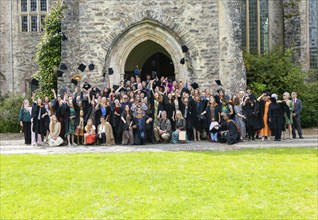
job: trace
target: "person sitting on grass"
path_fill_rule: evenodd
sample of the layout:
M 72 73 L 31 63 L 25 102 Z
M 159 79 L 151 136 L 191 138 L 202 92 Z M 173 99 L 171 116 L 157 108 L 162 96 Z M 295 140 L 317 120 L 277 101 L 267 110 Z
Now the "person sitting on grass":
M 161 117 L 159 120 L 157 125 L 154 129 L 154 134 L 156 141 L 156 142 L 165 141 L 163 142 L 168 142 L 170 138 L 171 128 L 171 124 L 169 119 L 167 119 L 167 115 L 166 111 L 162 111 L 161 113 Z
M 56 115 L 52 115 L 51 118 L 51 120 L 49 126 L 50 132 L 48 136 L 48 143 L 50 147 L 56 146 L 60 146 L 64 141 L 63 140 L 59 135 L 60 135 L 61 128 L 61 124 L 57 119 Z
M 85 127 L 84 142 L 84 144 L 91 144 L 95 143 L 96 139 L 96 129 L 94 125 L 93 126 L 93 122 L 92 119 L 88 119 L 87 124 Z

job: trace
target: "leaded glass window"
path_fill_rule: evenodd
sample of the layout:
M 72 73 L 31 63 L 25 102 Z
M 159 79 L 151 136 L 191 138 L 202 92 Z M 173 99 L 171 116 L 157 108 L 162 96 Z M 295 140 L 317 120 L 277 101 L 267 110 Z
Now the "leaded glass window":
M 47 11 L 47 0 L 40 0 L 40 3 L 41 11 Z
M 268 0 L 241 0 L 241 6 L 242 42 L 242 47 L 246 49 L 247 52 L 252 53 L 259 53 L 263 54 L 267 52 L 269 46 L 268 25 L 269 27 L 268 20 Z
M 25 32 L 39 32 L 43 31 L 44 21 L 44 19 L 48 9 L 48 0 L 19 0 L 20 6 L 20 31 Z
M 27 0 L 21 0 L 21 12 L 27 12 Z
M 37 16 L 31 16 L 31 31 L 33 32 L 37 32 L 38 28 Z
M 28 32 L 28 16 L 21 16 L 22 31 L 23 32 Z
M 31 0 L 30 5 L 31 11 L 37 11 L 37 0 Z

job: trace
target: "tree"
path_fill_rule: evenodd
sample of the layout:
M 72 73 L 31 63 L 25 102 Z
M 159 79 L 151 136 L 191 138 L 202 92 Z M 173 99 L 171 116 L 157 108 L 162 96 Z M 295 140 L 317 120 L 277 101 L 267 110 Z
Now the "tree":
M 62 9 L 62 5 L 60 1 L 57 1 L 55 5 L 52 6 L 49 13 L 46 17 L 44 21 L 44 33 L 39 44 L 37 45 L 37 49 L 36 56 L 35 60 L 39 67 L 37 72 L 34 74 L 34 78 L 39 81 L 39 88 L 37 91 L 38 97 L 52 96 L 51 90 L 52 88 L 56 89 L 57 85 L 57 77 L 55 71 L 61 61 L 61 37 L 60 33 L 61 27 Z

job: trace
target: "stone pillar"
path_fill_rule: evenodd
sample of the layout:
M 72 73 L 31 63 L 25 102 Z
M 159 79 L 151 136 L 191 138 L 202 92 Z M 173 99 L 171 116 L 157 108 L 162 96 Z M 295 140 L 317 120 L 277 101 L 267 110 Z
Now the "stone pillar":
M 223 84 L 227 94 L 231 95 L 237 93 L 241 90 L 245 90 L 246 86 L 246 77 L 241 46 L 242 42 L 241 24 L 240 9 L 240 0 L 219 0 L 219 30 L 220 52 L 220 56 L 219 67 L 220 71 L 219 76 Z

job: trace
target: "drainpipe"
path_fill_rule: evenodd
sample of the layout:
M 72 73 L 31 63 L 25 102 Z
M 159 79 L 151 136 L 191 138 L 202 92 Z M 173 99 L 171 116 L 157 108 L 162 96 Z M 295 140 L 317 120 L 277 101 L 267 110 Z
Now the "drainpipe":
M 10 38 L 9 36 L 10 40 L 10 61 L 11 77 L 12 85 L 10 86 L 12 86 L 11 90 L 12 92 L 12 96 L 14 96 L 14 82 L 13 65 L 13 52 L 12 35 L 12 17 L 13 19 L 12 12 L 12 2 L 14 1 L 10 1 L 10 17 L 11 15 L 10 24 Z

